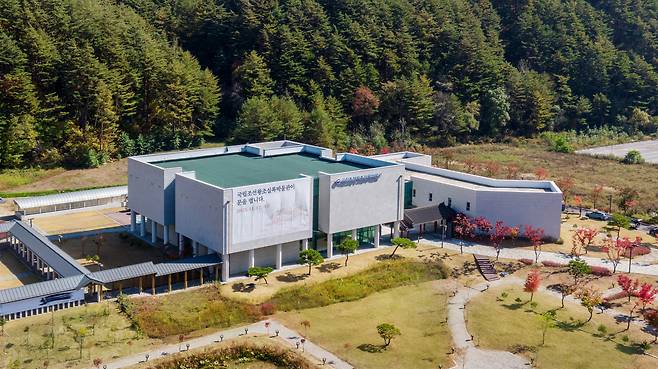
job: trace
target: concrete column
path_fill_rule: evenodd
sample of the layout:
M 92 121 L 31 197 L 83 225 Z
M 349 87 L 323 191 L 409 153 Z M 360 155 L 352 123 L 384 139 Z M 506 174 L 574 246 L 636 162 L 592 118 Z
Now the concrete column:
M 393 238 L 396 238 L 400 236 L 400 221 L 395 221 L 393 224 Z
M 163 225 L 163 243 L 166 245 L 170 244 L 169 243 L 169 225 Z
M 281 269 L 282 267 L 282 244 L 277 244 L 276 247 L 276 269 Z
M 332 258 L 333 256 L 333 235 L 332 233 L 328 233 L 327 236 L 327 258 Z
M 248 257 L 249 263 L 249 267 L 254 267 L 255 265 L 255 251 L 256 250 L 252 249 L 250 250 L 249 251 Z
M 145 237 L 146 233 L 146 228 L 145 230 L 146 224 L 145 226 L 146 221 L 146 217 L 144 215 L 140 215 L 140 235 L 141 237 Z
M 193 256 L 199 256 L 199 245 L 197 241 L 193 241 Z
M 352 235 L 351 236 L 353 240 L 357 240 L 357 229 L 353 229 L 352 231 Z
M 155 244 L 157 241 L 157 223 L 153 220 L 151 220 L 151 243 Z
M 231 255 L 227 254 L 226 255 L 222 255 L 222 262 L 221 269 L 222 267 L 221 274 L 221 281 L 226 283 L 229 279 L 230 275 L 230 256 Z
M 132 227 L 130 229 L 133 234 L 136 230 L 136 213 L 134 210 L 130 210 L 131 226 Z
M 381 227 L 382 226 L 379 225 L 375 226 L 374 245 L 375 247 L 379 247 L 380 245 Z
M 184 241 L 183 237 L 184 237 L 182 234 L 178 233 L 178 237 L 179 255 L 183 256 L 184 246 Z
M 303 239 L 302 242 L 302 250 L 308 250 L 309 240 L 307 239 Z

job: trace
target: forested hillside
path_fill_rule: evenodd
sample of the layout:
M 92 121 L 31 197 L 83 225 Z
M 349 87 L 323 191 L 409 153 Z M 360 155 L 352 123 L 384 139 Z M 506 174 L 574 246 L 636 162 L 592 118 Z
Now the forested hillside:
M 239 142 L 286 138 L 303 140 L 344 150 L 354 148 L 369 152 L 413 144 L 440 145 L 513 135 L 531 136 L 543 131 L 615 126 L 631 133 L 655 131 L 658 121 L 658 0 L 183 0 L 0 0 L 0 82 L 6 92 L 0 101 L 0 168 L 33 164 L 49 164 L 65 161 L 79 165 L 92 165 L 109 157 L 196 145 L 209 136 Z

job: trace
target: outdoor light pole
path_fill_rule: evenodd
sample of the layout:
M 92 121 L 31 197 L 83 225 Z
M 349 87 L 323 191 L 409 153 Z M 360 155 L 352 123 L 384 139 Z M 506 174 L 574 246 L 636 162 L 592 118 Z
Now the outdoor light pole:
M 442 219 L 441 222 L 442 237 L 441 240 L 441 246 L 443 249 L 444 245 L 445 236 L 447 225 L 445 219 Z

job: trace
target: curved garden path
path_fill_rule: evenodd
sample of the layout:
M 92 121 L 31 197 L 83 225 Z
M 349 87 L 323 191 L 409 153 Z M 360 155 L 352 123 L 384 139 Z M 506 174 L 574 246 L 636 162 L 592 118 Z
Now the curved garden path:
M 473 287 L 461 287 L 449 301 L 448 306 L 448 325 L 453 338 L 455 349 L 455 358 L 456 364 L 452 369 L 526 369 L 530 367 L 530 363 L 523 357 L 504 351 L 487 350 L 481 349 L 475 346 L 467 329 L 464 313 L 465 306 L 471 299 L 484 291 L 489 287 L 511 284 L 518 284 L 520 279 L 512 277 L 508 277 L 492 282 L 487 282 L 481 283 Z

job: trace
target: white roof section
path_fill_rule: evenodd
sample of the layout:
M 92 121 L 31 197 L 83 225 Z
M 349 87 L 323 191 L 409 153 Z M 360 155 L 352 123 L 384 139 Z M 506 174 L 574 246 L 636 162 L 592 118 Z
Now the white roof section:
M 23 198 L 18 198 L 14 200 L 19 210 L 24 209 L 28 209 L 79 202 L 96 200 L 99 199 L 124 196 L 128 195 L 128 186 L 118 186 L 116 187 L 111 187 L 96 189 L 78 191 L 61 193 L 49 195 Z
M 543 188 L 519 187 L 514 188 L 512 187 L 495 187 L 483 185 L 478 183 L 431 174 L 409 170 L 405 170 L 405 179 L 413 180 L 414 178 L 418 178 L 428 180 L 439 183 L 475 190 L 499 191 L 504 192 L 535 192 L 539 193 L 548 192 L 552 192 L 548 189 Z

